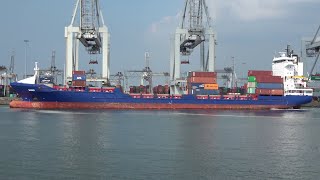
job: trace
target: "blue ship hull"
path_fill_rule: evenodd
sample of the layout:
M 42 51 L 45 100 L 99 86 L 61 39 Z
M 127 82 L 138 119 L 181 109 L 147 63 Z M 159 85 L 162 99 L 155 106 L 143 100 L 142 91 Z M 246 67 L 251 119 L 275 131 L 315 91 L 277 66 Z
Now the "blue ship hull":
M 128 94 L 123 93 L 116 87 L 113 92 L 94 92 L 84 91 L 80 92 L 74 91 L 62 91 L 51 88 L 45 85 L 37 84 L 32 84 L 12 83 L 11 86 L 17 93 L 21 97 L 22 101 L 14 101 L 9 105 L 14 108 L 28 108 L 51 109 L 80 109 L 78 108 L 87 109 L 260 109 L 283 108 L 297 108 L 304 104 L 311 102 L 313 97 L 309 96 L 256 96 L 258 97 L 249 96 L 244 99 L 240 99 L 238 95 L 231 98 L 226 96 L 220 96 L 217 98 L 213 99 L 208 96 L 202 99 L 194 95 L 171 96 L 164 98 L 155 95 L 147 98 L 139 97 L 133 97 Z

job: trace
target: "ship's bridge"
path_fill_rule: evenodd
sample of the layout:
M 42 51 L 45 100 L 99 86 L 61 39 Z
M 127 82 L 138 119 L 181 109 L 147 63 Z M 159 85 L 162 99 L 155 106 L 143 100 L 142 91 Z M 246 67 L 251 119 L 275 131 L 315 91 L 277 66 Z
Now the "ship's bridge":
M 297 62 L 297 57 L 295 56 L 288 57 L 285 52 L 280 52 L 279 55 L 280 53 L 280 57 L 276 57 L 273 59 L 273 63 L 277 63 L 288 62 L 293 62 L 291 63 Z

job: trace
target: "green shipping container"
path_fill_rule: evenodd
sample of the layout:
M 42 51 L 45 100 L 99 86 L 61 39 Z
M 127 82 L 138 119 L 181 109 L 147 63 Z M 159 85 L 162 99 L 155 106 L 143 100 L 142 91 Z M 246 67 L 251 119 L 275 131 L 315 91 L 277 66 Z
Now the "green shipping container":
M 311 76 L 311 80 L 318 81 L 320 81 L 320 76 Z
M 256 88 L 248 88 L 247 90 L 247 94 L 255 94 L 255 92 Z
M 256 82 L 256 77 L 254 76 L 248 76 L 248 82 Z

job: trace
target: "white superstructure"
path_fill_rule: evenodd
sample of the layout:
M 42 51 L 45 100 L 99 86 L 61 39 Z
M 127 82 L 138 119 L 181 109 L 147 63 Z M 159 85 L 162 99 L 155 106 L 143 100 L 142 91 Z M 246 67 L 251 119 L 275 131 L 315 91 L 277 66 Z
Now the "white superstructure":
M 303 62 L 300 62 L 298 56 L 291 53 L 285 52 L 281 52 L 279 53 L 279 57 L 274 57 L 272 65 L 273 76 L 280 76 L 283 78 L 284 88 L 284 95 L 304 95 L 311 96 L 313 95 L 313 91 L 312 89 L 308 89 L 306 83 L 306 78 L 303 77 Z

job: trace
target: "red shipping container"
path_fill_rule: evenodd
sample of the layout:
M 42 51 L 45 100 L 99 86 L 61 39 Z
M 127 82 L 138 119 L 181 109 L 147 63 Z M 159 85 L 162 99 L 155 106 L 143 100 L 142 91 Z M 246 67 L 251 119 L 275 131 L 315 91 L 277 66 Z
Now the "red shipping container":
M 188 85 L 190 83 L 198 83 L 211 84 L 215 84 L 217 83 L 217 79 L 214 77 L 189 77 L 187 80 Z
M 85 75 L 86 74 L 85 71 L 72 71 L 72 74 L 77 75 Z
M 280 89 L 256 89 L 256 94 L 261 95 L 275 95 L 282 96 L 284 94 L 284 90 Z
M 217 77 L 217 73 L 215 72 L 189 72 L 188 77 Z
M 157 87 L 158 86 L 154 87 L 153 88 L 153 92 L 154 94 L 158 94 Z
M 169 94 L 169 92 L 170 90 L 165 88 L 164 93 L 165 94 Z
M 271 71 L 257 70 L 249 70 L 248 72 L 248 76 L 272 76 L 273 74 L 273 72 Z
M 261 95 L 271 95 L 271 89 L 256 89 L 255 93 L 256 91 L 256 94 Z
M 162 85 L 158 85 L 157 90 L 157 91 L 159 94 L 163 94 L 164 92 L 164 87 Z
M 261 83 L 283 83 L 283 81 L 282 77 L 278 76 L 256 76 L 256 82 Z
M 277 95 L 282 96 L 284 94 L 284 90 L 280 89 L 272 89 L 271 92 L 272 95 Z
M 86 81 L 72 81 L 72 86 L 77 87 L 85 87 L 86 85 Z
M 130 87 L 129 93 L 134 93 L 134 88 L 132 87 Z

